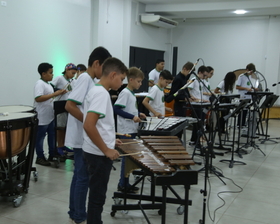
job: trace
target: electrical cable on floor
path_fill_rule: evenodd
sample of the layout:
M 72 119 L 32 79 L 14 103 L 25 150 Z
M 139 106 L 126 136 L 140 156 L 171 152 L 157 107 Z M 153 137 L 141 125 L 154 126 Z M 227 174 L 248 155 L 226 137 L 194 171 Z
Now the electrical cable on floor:
M 209 188 L 207 203 L 207 208 L 209 217 L 212 222 L 215 222 L 215 218 L 216 212 L 226 204 L 225 200 L 220 196 L 220 194 L 229 193 L 241 193 L 243 190 L 243 188 L 238 185 L 230 178 L 224 177 L 223 175 L 223 179 L 224 178 L 231 181 L 234 185 L 240 189 L 239 191 L 222 191 L 217 193 L 217 195 L 223 202 L 223 204 L 214 210 L 213 215 L 213 219 L 210 213 L 209 203 L 210 199 L 211 190 L 211 186 L 209 178 L 206 180 L 208 180 Z M 220 170 L 219 167 L 218 169 Z

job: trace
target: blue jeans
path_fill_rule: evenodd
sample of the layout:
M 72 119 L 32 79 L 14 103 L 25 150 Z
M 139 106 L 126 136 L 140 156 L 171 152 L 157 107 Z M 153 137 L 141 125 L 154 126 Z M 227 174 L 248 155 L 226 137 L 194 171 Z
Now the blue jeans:
M 83 152 L 82 148 L 74 148 L 74 172 L 70 188 L 69 211 L 68 213 L 71 219 L 78 223 L 85 221 L 87 216 L 86 208 L 85 203 L 86 205 L 86 198 L 88 190 L 89 177 L 88 175 L 86 163 L 83 156 Z
M 87 163 L 88 170 L 89 174 L 89 196 L 88 205 L 87 224 L 103 224 L 101 217 L 102 212 L 106 197 L 107 187 L 112 166 L 112 160 L 111 160 L 105 156 L 100 156 L 84 152 L 84 156 Z
M 48 138 L 49 156 L 53 156 L 54 155 L 55 143 L 55 130 L 54 119 L 52 122 L 47 125 L 39 125 L 37 130 L 36 145 L 36 150 L 37 158 L 45 158 L 44 156 L 44 152 L 43 148 L 44 140 L 47 132 L 48 136 Z
M 127 177 L 125 177 L 125 157 L 123 157 L 121 162 L 121 166 L 120 179 L 118 185 L 122 187 L 128 187 L 130 185 L 129 182 L 129 178 Z M 130 133 L 131 137 L 121 136 L 118 137 L 121 139 L 132 139 L 136 138 L 136 135 L 138 134 L 131 134 Z

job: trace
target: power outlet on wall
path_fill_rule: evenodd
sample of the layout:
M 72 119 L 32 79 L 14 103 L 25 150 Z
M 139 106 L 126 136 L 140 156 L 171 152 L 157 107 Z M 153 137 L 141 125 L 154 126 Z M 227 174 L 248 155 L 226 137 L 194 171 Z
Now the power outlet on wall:
M 1 5 L 2 7 L 6 7 L 7 6 L 7 2 L 5 1 L 1 1 Z

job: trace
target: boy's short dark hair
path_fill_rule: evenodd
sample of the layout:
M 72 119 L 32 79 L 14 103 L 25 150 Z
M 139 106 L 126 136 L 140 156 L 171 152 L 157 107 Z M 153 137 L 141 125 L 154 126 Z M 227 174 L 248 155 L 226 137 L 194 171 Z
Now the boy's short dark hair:
M 157 59 L 156 62 L 156 64 L 158 64 L 162 62 L 165 62 L 164 59 Z
M 193 68 L 194 64 L 191 62 L 187 62 L 187 63 L 183 65 L 182 69 L 186 68 L 184 69 L 188 70 L 191 70 Z M 192 70 L 195 71 L 195 69 Z
M 42 73 L 44 72 L 47 72 L 48 70 L 53 68 L 53 66 L 51 64 L 47 63 L 42 63 L 40 64 L 39 64 L 38 68 L 38 72 L 42 77 Z
M 78 71 L 86 71 L 87 69 L 85 65 L 83 64 L 78 64 L 77 67 Z
M 127 68 L 122 61 L 116 58 L 112 57 L 106 59 L 103 64 L 102 71 L 102 76 L 106 76 L 110 74 L 108 73 L 114 72 L 122 74 L 128 74 L 128 70 Z
M 89 67 L 92 66 L 93 62 L 97 60 L 98 60 L 100 65 L 102 65 L 105 60 L 110 57 L 111 57 L 111 55 L 108 50 L 103 47 L 98 47 L 94 49 L 90 55 L 88 61 L 88 65 Z
M 256 70 L 256 68 L 254 64 L 253 63 L 249 63 L 246 67 L 246 68 L 248 71 L 252 71 L 255 72 Z
M 214 71 L 214 68 L 210 66 L 207 66 L 208 72 L 212 71 L 213 69 Z
M 136 67 L 132 67 L 128 69 L 127 80 L 129 81 L 130 78 L 136 79 L 134 78 L 139 78 L 143 80 L 144 78 L 144 74 L 141 70 Z
M 199 67 L 198 72 L 199 73 L 209 72 L 208 68 L 205 66 L 203 65 Z
M 160 74 L 159 77 L 163 77 L 161 78 L 168 80 L 173 80 L 173 77 L 171 73 L 169 73 L 171 72 L 167 70 L 163 70 Z

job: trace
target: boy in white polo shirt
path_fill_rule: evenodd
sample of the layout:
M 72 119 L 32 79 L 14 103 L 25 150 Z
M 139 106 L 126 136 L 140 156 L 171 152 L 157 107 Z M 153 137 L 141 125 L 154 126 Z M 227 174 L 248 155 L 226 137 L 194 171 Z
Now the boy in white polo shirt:
M 138 109 L 137 100 L 135 95 L 133 91 L 139 89 L 142 84 L 142 80 L 144 79 L 144 75 L 142 71 L 135 67 L 131 67 L 128 71 L 127 79 L 128 81 L 127 87 L 123 89 L 119 95 L 117 100 L 114 105 L 114 111 L 117 116 L 117 132 L 123 134 L 128 134 L 132 137 L 120 136 L 118 137 L 123 138 L 129 138 L 134 139 L 137 135 L 138 125 L 141 120 L 146 118 L 146 115 L 143 113 L 139 113 Z M 123 191 L 130 187 L 129 178 L 126 178 L 124 173 L 125 165 L 125 158 L 123 158 L 122 161 L 120 177 L 118 188 L 119 191 Z M 139 190 L 138 186 L 129 190 L 132 192 Z
M 68 214 L 73 221 L 73 223 L 84 223 L 86 219 L 87 214 L 85 206 L 87 193 L 88 189 L 88 182 L 89 178 L 85 161 L 83 157 L 83 152 L 82 148 L 83 140 L 83 129 L 82 125 L 84 114 L 84 101 L 86 96 L 89 91 L 94 85 L 94 78 L 100 78 L 102 74 L 102 70 L 103 62 L 109 57 L 111 57 L 110 53 L 103 47 L 96 47 L 93 51 L 89 57 L 88 62 L 88 67 L 87 72 L 81 74 L 77 80 L 73 89 L 68 98 L 65 109 L 69 112 L 68 117 L 66 132 L 65 146 L 73 147 L 74 153 L 74 172 L 72 180 L 70 189 L 69 210 Z
M 167 70 L 163 70 L 160 74 L 158 83 L 157 84 L 153 86 L 148 94 L 144 99 L 142 103 L 150 112 L 150 116 L 157 117 L 164 117 L 165 115 L 165 110 L 172 111 L 172 109 L 170 108 L 165 107 L 164 94 L 163 89 L 172 82 L 173 78 L 172 74 Z
M 69 63 L 65 66 L 65 70 L 61 73 L 64 75 L 57 76 L 52 82 L 55 88 L 60 89 L 64 89 L 67 91 L 63 96 L 59 97 L 57 97 L 56 101 L 63 101 L 67 100 L 68 97 L 72 90 L 72 84 L 73 78 L 77 72 L 77 68 L 73 63 Z M 66 153 L 69 155 L 68 153 L 70 152 L 73 154 L 72 150 L 64 146 L 66 130 L 67 120 L 67 116 L 68 116 L 67 112 L 65 112 L 57 115 L 57 127 L 60 127 L 59 128 L 56 133 L 57 133 L 57 149 L 58 153 L 62 156 Z
M 252 98 L 251 95 L 246 94 L 247 92 L 256 91 L 258 90 L 257 87 L 258 86 L 254 87 L 255 82 L 252 80 L 251 76 L 256 70 L 255 64 L 251 63 L 246 66 L 246 72 L 240 75 L 239 76 L 236 82 L 236 90 L 237 88 L 239 95 L 240 93 L 240 100 L 250 99 Z M 238 120 L 238 126 L 240 126 L 245 127 L 247 114 L 247 108 L 243 109 L 242 113 L 239 113 Z M 241 118 L 242 116 L 242 120 Z
M 209 102 L 209 100 L 205 99 L 203 96 L 203 91 L 204 85 L 200 82 L 203 82 L 203 79 L 208 75 L 208 71 L 207 67 L 202 65 L 202 66 L 199 67 L 197 75 L 198 77 L 201 81 L 200 81 L 197 79 L 188 86 L 189 91 L 192 99 L 197 102 Z M 200 137 L 198 133 L 199 133 L 199 129 L 200 125 L 197 123 L 196 123 L 192 125 L 194 126 L 193 127 L 191 139 L 189 143 L 190 145 L 194 145 L 197 144 L 197 147 L 200 147 L 199 137 Z M 192 113 L 193 117 L 197 116 L 197 118 L 199 118 L 202 124 L 201 125 L 204 125 L 205 114 L 202 107 L 195 107 L 194 110 L 195 113 Z
M 53 79 L 53 66 L 48 63 L 41 63 L 38 67 L 38 71 L 41 77 L 41 79 L 36 82 L 34 89 L 34 106 L 37 112 L 39 122 L 37 131 L 36 144 L 36 153 L 37 155 L 36 164 L 47 166 L 49 166 L 54 154 L 55 144 L 54 116 L 53 105 L 53 98 L 66 92 L 65 90 L 58 90 L 55 92 L 49 82 Z M 46 133 L 48 133 L 49 157 L 47 161 L 44 155 L 43 144 Z
M 149 92 L 151 88 L 158 83 L 160 72 L 163 71 L 165 63 L 166 62 L 162 59 L 157 59 L 156 61 L 156 65 L 154 69 L 150 71 L 150 73 L 148 74 L 149 84 L 148 82 L 149 86 L 148 84 L 149 88 Z
M 114 114 L 110 95 L 109 94 L 108 89 L 116 90 L 120 88 L 123 80 L 124 80 L 128 71 L 126 67 L 119 59 L 113 58 L 108 58 L 104 63 L 102 71 L 102 76 L 100 80 L 89 92 L 86 97 L 84 109 L 85 113 L 84 122 L 83 126 L 84 130 L 83 134 L 84 138 L 83 146 L 84 156 L 86 160 L 89 174 L 89 196 L 88 205 L 87 224 L 103 224 L 101 216 L 106 197 L 106 193 L 111 169 L 112 169 L 112 160 L 117 159 L 119 155 L 118 151 L 114 149 L 115 145 L 121 144 L 121 140 L 116 140 L 115 133 L 115 129 Z

